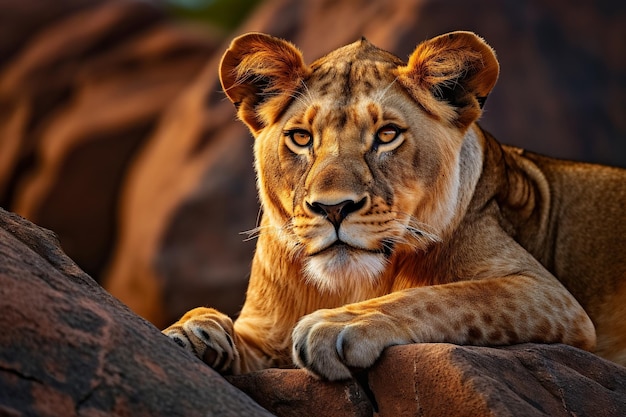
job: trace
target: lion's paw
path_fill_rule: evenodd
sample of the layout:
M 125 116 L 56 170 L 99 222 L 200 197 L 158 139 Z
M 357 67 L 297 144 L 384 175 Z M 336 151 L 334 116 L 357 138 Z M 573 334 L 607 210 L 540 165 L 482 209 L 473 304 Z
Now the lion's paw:
M 239 360 L 239 354 L 233 340 L 233 322 L 229 317 L 213 309 L 205 308 L 196 308 L 186 313 L 180 320 L 164 330 L 163 333 L 182 347 L 195 355 L 217 371 L 223 373 L 231 372 L 233 365 Z
M 338 309 L 333 310 L 319 310 L 302 318 L 293 331 L 293 358 L 297 365 L 324 379 L 333 380 L 347 379 L 351 377 L 353 370 L 367 368 L 373 365 L 380 356 L 385 348 L 392 345 L 410 343 L 406 336 L 401 335 L 394 323 L 392 318 L 379 312 L 360 314 L 356 314 Z

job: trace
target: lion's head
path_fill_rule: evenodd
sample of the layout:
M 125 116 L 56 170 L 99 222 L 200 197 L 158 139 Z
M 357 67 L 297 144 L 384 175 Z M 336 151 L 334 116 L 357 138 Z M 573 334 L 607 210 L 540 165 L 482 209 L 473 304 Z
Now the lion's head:
M 479 152 L 475 143 L 467 138 L 474 135 L 471 126 L 481 114 L 483 102 L 495 84 L 498 74 L 498 64 L 491 48 L 475 35 L 467 32 L 456 32 L 435 38 L 419 45 L 406 63 L 395 56 L 374 46 L 364 39 L 336 50 L 308 66 L 304 64 L 301 53 L 290 43 L 262 34 L 248 34 L 235 39 L 223 57 L 220 72 L 224 92 L 237 106 L 239 118 L 246 123 L 255 137 L 255 152 L 258 186 L 264 214 L 263 233 L 273 233 L 292 255 L 303 262 L 306 277 L 321 289 L 342 290 L 345 282 L 374 282 L 393 259 L 408 251 L 422 250 L 445 236 L 459 214 L 460 206 L 467 203 L 461 186 L 468 170 L 477 179 L 481 161 L 467 162 L 463 155 Z

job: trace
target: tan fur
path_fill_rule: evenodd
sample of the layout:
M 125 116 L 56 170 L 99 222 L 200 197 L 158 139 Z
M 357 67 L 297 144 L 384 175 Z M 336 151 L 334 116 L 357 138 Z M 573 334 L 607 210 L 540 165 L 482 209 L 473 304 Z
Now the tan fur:
M 388 345 L 435 342 L 494 346 L 527 342 L 564 343 L 592 351 L 597 347 L 597 354 L 626 365 L 626 221 L 626 170 L 550 159 L 501 145 L 475 123 L 498 76 L 498 64 L 492 49 L 473 33 L 457 32 L 428 40 L 417 47 L 407 63 L 363 40 L 335 51 L 306 67 L 299 51 L 289 43 L 259 33 L 236 38 L 224 56 L 220 70 L 224 91 L 238 108 L 238 114 L 254 134 L 256 170 L 263 213 L 246 301 L 236 323 L 214 309 L 195 308 L 163 332 L 221 372 L 239 373 L 295 363 L 326 379 L 350 378 L 350 369 L 371 366 Z

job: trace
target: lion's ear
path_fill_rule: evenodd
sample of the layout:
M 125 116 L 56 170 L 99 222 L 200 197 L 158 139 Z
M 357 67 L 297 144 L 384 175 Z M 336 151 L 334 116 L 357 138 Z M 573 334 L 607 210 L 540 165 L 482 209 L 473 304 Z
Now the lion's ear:
M 303 79 L 309 72 L 303 61 L 302 55 L 298 49 L 289 42 L 268 35 L 257 33 L 250 33 L 234 39 L 222 58 L 220 66 L 220 79 L 223 89 L 228 97 L 237 107 L 239 118 L 247 124 L 254 134 L 274 121 L 282 112 L 291 99 L 292 95 L 300 86 Z
M 398 69 L 398 80 L 411 95 L 416 100 L 430 113 L 437 117 L 443 118 L 462 128 L 467 127 L 481 115 L 484 102 L 498 79 L 499 67 L 494 51 L 482 39 L 472 32 L 452 32 L 421 43 L 412 54 L 407 65 Z

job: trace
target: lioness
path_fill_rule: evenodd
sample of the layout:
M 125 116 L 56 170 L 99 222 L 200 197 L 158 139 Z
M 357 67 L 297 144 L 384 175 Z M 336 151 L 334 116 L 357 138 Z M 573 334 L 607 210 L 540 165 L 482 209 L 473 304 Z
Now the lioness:
M 235 39 L 221 60 L 220 77 L 225 92 L 255 137 L 255 163 L 263 212 L 245 305 L 236 321 L 208 307 L 191 310 L 163 333 L 222 373 L 236 373 L 296 364 L 329 381 L 351 377 L 351 369 L 370 367 L 389 345 L 429 342 L 498 346 L 526 342 L 567 343 L 626 365 L 626 170 L 551 159 L 500 144 L 477 124 L 485 100 L 496 82 L 500 68 L 493 51 L 482 39 L 470 32 L 453 32 L 419 44 L 407 63 L 363 39 L 334 51 L 308 66 L 293 44 L 263 34 L 251 33 Z

